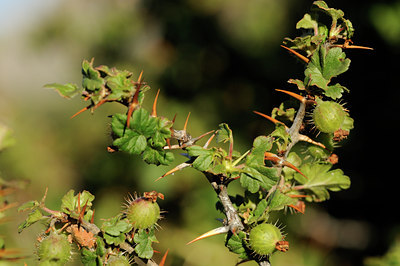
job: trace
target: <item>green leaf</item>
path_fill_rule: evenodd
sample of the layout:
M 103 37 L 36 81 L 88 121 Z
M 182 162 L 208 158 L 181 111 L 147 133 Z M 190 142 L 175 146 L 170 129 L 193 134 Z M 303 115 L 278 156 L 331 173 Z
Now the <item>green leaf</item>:
M 82 92 L 82 89 L 77 87 L 77 85 L 70 83 L 65 84 L 51 83 L 52 84 L 47 84 L 43 86 L 46 88 L 50 88 L 55 90 L 63 97 L 67 98 L 71 98 Z
M 130 128 L 134 130 L 147 137 L 151 137 L 156 131 L 158 122 L 156 118 L 151 116 L 150 115 L 148 111 L 142 108 L 139 108 L 133 112 L 131 121 L 130 126 Z
M 33 209 L 38 207 L 39 206 L 39 202 L 35 200 L 34 201 L 30 201 L 23 204 L 18 208 L 18 212 L 26 211 L 29 210 L 33 210 Z
M 173 162 L 174 158 L 174 154 L 170 152 L 162 149 L 154 149 L 148 146 L 142 154 L 142 158 L 146 163 L 150 164 L 161 165 L 159 164 L 165 165 L 169 165 Z
M 247 254 L 246 243 L 245 245 L 246 234 L 242 231 L 240 231 L 235 234 L 227 234 L 227 238 L 226 245 L 230 251 L 236 254 L 239 254 L 239 258 L 244 260 L 249 258 Z
M 272 143 L 270 138 L 265 136 L 258 136 L 253 142 L 253 146 L 251 152 L 246 158 L 246 165 L 251 166 L 265 165 L 264 164 L 264 153 L 272 148 Z
M 290 138 L 290 134 L 286 131 L 286 127 L 282 124 L 276 124 L 276 128 L 275 129 L 269 136 L 274 138 L 274 143 L 277 147 L 277 150 L 280 151 L 286 150 L 287 147 L 291 140 Z
M 314 1 L 313 4 L 326 13 L 331 16 L 333 21 L 336 23 L 337 20 L 343 18 L 344 14 L 344 12 L 343 11 L 339 9 L 329 8 L 325 1 Z
M 233 140 L 233 136 L 232 131 L 226 123 L 222 123 L 219 125 L 219 129 L 216 135 L 216 140 L 218 143 L 222 142 L 227 143 L 225 142 L 229 141 Z
M 303 81 L 298 79 L 290 79 L 289 78 L 288 83 L 293 84 L 295 84 L 299 90 L 305 90 L 306 88 L 306 87 Z
M 97 255 L 95 251 L 91 251 L 86 248 L 82 248 L 81 251 L 81 261 L 83 265 L 88 266 L 95 266 L 97 265 L 96 261 L 97 259 Z
M 77 214 L 76 209 L 77 211 L 78 205 L 78 194 L 74 196 L 74 190 L 70 190 L 62 199 L 62 203 L 61 208 L 62 212 L 64 212 L 68 214 L 72 214 L 74 211 L 76 215 Z M 91 193 L 87 191 L 84 191 L 80 193 L 80 198 L 79 205 L 81 209 L 86 205 L 87 206 L 86 211 L 87 212 L 90 208 L 95 197 Z
M 206 154 L 208 155 L 203 155 L 196 158 L 193 163 L 192 166 L 196 169 L 200 171 L 206 171 L 211 165 L 213 161 L 213 154 Z
M 297 173 L 295 174 L 295 178 L 299 183 L 303 184 L 304 189 L 309 190 L 313 195 L 313 199 L 316 201 L 323 201 L 329 199 L 329 194 L 328 190 L 333 191 L 339 191 L 350 187 L 350 178 L 344 174 L 341 169 L 330 170 L 332 166 L 331 164 L 313 163 L 309 163 L 302 166 L 300 170 L 308 179 Z
M 18 229 L 18 233 L 20 233 L 26 228 L 30 226 L 38 221 L 42 219 L 43 215 L 42 214 L 38 209 L 34 209 L 28 216 L 26 220 L 19 225 Z
M 292 198 L 282 193 L 278 190 L 276 190 L 269 200 L 269 206 L 271 211 L 275 211 L 282 210 L 285 206 L 293 204 L 297 204 L 296 203 L 298 200 L 294 198 Z
M 126 238 L 125 233 L 127 233 L 132 230 L 132 226 L 126 219 L 122 220 L 120 220 L 120 216 L 116 216 L 108 220 L 103 223 L 101 229 L 104 233 L 104 238 L 107 243 L 110 244 L 118 245 L 124 242 Z
M 113 145 L 118 147 L 121 150 L 127 152 L 131 154 L 135 154 L 139 155 L 140 154 L 146 149 L 147 145 L 147 141 L 146 137 L 142 135 L 137 135 L 139 134 L 135 132 L 131 130 L 127 131 L 123 137 L 116 139 L 113 143 Z
M 152 245 L 153 241 L 159 243 L 154 234 L 154 228 L 150 229 L 152 230 L 147 230 L 143 229 L 139 230 L 134 236 L 134 242 L 138 244 L 135 247 L 135 251 L 138 255 L 140 258 L 144 258 L 148 259 L 152 258 L 153 254 L 153 250 Z
M 252 213 L 253 216 L 249 219 L 249 223 L 253 223 L 265 218 L 265 212 L 268 206 L 267 200 L 263 199 L 257 204 L 257 206 Z
M 296 29 L 302 29 L 300 28 L 309 29 L 314 29 L 318 28 L 318 22 L 312 18 L 310 14 L 305 14 L 303 18 L 296 24 Z
M 251 167 L 245 166 L 242 170 L 240 177 L 240 181 L 241 185 L 252 193 L 257 192 L 261 187 L 268 190 L 276 184 L 277 177 L 277 173 L 275 168 L 270 168 L 263 166 L 255 166 L 255 165 Z
M 342 93 L 345 91 L 347 91 L 349 90 L 345 87 L 337 83 L 337 84 L 329 86 L 328 86 L 326 91 L 325 92 L 325 96 L 329 97 L 335 100 L 336 99 L 338 99 L 342 97 Z
M 124 134 L 124 130 L 131 130 L 129 129 L 125 129 L 125 128 L 127 121 L 127 117 L 125 114 L 121 114 L 117 113 L 112 116 L 111 127 L 112 130 L 114 134 L 118 137 L 122 137 Z
M 89 91 L 97 91 L 101 89 L 104 83 L 104 81 L 100 74 L 100 72 L 93 68 L 93 58 L 91 62 L 90 62 L 86 60 L 83 61 L 82 66 L 82 71 L 83 77 L 82 84 L 83 88 Z
M 325 94 L 326 94 L 328 90 L 328 94 L 337 98 L 339 93 L 343 92 L 344 88 L 338 84 L 337 84 L 330 88 L 327 87 L 333 77 L 335 77 L 343 73 L 348 70 L 350 63 L 350 59 L 344 57 L 347 57 L 340 47 L 335 47 L 328 50 L 324 46 L 320 46 L 320 48 L 313 54 L 305 72 L 306 79 L 304 83 L 316 86 L 322 89 Z

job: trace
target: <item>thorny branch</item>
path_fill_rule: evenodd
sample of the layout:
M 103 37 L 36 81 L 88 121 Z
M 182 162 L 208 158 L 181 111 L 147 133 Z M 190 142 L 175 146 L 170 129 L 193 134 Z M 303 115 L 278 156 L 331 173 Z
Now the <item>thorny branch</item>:
M 245 228 L 244 227 L 229 197 L 227 189 L 227 185 L 222 182 L 217 182 L 216 177 L 219 177 L 209 173 L 205 173 L 206 176 L 208 180 L 214 189 L 218 196 L 222 205 L 223 205 L 225 216 L 226 214 L 227 220 L 226 225 L 230 231 L 234 233 L 238 231 L 238 230 L 242 230 Z
M 283 157 L 283 160 L 286 160 L 292 148 L 299 140 L 300 133 L 299 132 L 300 129 L 304 119 L 306 111 L 306 103 L 300 101 L 300 105 L 293 123 L 291 127 L 287 130 L 291 138 L 291 140 Z M 277 174 L 279 178 L 277 184 L 272 188 L 270 190 L 267 196 L 268 197 L 274 197 L 274 195 L 279 185 L 284 183 L 284 180 L 281 174 L 283 166 L 281 165 L 277 167 Z M 261 266 L 271 266 L 268 256 L 262 260 L 257 263 Z

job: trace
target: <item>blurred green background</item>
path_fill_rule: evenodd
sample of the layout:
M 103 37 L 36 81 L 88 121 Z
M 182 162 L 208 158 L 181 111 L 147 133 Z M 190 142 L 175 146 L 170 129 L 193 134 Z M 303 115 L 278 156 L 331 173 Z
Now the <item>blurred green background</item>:
M 295 24 L 311 6 L 312 1 L 298 0 L 202 0 L 145 1 L 107 0 L 16 0 L 0 2 L 0 122 L 12 129 L 17 143 L 0 154 L 1 177 L 7 179 L 28 179 L 30 185 L 14 197 L 18 203 L 41 198 L 48 186 L 47 206 L 56 209 L 60 206 L 60 199 L 69 189 L 88 190 L 96 196 L 95 205 L 97 221 L 115 215 L 119 212 L 128 193 L 156 190 L 165 194 L 165 200 L 159 203 L 165 211 L 155 249 L 163 253 L 170 248 L 167 265 L 235 265 L 238 256 L 227 252 L 222 235 L 186 246 L 187 241 L 221 224 L 215 219 L 224 217 L 215 210 L 216 196 L 204 177 L 190 168 L 155 183 L 154 180 L 171 168 L 149 166 L 139 159 L 122 154 L 108 154 L 105 148 L 111 143 L 108 115 L 125 110 L 117 104 L 109 104 L 97 109 L 92 116 L 88 111 L 73 119 L 68 118 L 85 105 L 78 99 L 64 100 L 56 92 L 42 88 L 45 83 L 81 83 L 80 65 L 83 59 L 95 58 L 95 65 L 105 64 L 132 71 L 136 75 L 144 69 L 144 78 L 152 88 L 144 102 L 150 106 L 159 87 L 161 91 L 157 113 L 171 119 L 177 113 L 176 127 L 183 127 L 187 113 L 191 112 L 188 130 L 194 137 L 215 128 L 221 122 L 227 122 L 235 134 L 235 149 L 242 152 L 250 148 L 254 137 L 268 132 L 270 125 L 253 114 L 252 109 L 267 113 L 287 97 L 274 92 L 274 88 L 293 89 L 286 81 L 290 78 L 302 78 L 303 66 L 279 46 L 283 38 L 296 36 Z M 383 255 L 393 241 L 399 228 L 399 219 L 396 215 L 398 178 L 396 157 L 391 155 L 398 145 L 395 126 L 398 119 L 398 62 L 400 51 L 400 1 L 336 1 L 328 5 L 343 10 L 356 29 L 354 44 L 374 47 L 375 51 L 346 51 L 352 61 L 350 69 L 338 80 L 352 92 L 345 97 L 356 127 L 350 137 L 338 151 L 339 165 L 352 180 L 352 186 L 348 191 L 333 193 L 330 201 L 307 208 L 305 215 L 288 215 L 278 219 L 285 225 L 291 247 L 289 253 L 274 255 L 272 265 L 361 265 L 365 257 Z M 43 227 L 38 224 L 17 235 L 17 226 L 24 216 L 15 212 L 9 212 L 12 219 L 6 224 L 1 225 L 0 232 L 7 235 L 7 247 L 20 247 L 24 254 L 32 254 L 35 239 Z M 232 194 L 242 192 L 236 184 L 230 188 Z M 176 152 L 177 164 L 185 160 Z M 33 259 L 27 259 L 28 266 L 34 264 Z M 79 259 L 71 263 L 79 266 Z

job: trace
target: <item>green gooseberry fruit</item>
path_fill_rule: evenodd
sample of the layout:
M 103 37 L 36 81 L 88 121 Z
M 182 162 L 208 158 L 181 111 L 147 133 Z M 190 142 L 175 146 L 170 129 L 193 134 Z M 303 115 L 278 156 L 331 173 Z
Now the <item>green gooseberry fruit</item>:
M 113 255 L 109 257 L 107 261 L 107 265 L 114 266 L 127 266 L 131 265 L 128 258 L 126 256 L 118 255 Z
M 284 238 L 279 228 L 274 225 L 270 224 L 261 224 L 251 229 L 249 236 L 249 244 L 251 249 L 255 251 L 259 255 L 263 256 L 271 254 L 276 250 L 276 244 Z
M 71 245 L 68 240 L 66 236 L 62 234 L 52 233 L 43 239 L 38 245 L 37 250 L 37 254 L 39 258 L 40 265 L 64 265 L 70 259 L 71 255 Z
M 339 103 L 328 101 L 317 100 L 317 105 L 314 110 L 312 116 L 316 128 L 322 132 L 327 133 L 333 133 L 341 128 L 345 119 L 346 113 L 343 108 Z
M 127 207 L 126 214 L 127 218 L 134 228 L 139 229 L 144 229 L 149 228 L 155 224 L 160 217 L 160 209 L 158 204 L 150 199 L 142 198 L 138 198 L 129 202 Z

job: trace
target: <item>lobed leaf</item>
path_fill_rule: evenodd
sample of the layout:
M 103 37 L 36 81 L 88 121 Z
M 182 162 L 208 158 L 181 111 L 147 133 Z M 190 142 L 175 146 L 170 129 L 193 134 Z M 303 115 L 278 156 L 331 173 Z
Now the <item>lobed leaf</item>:
M 235 234 L 228 234 L 227 237 L 226 241 L 226 245 L 231 252 L 238 254 L 240 259 L 249 259 L 249 258 L 245 243 L 246 235 L 243 231 L 240 231 Z
M 47 84 L 43 86 L 46 88 L 50 88 L 55 90 L 63 97 L 67 98 L 71 98 L 81 93 L 82 91 L 83 90 L 76 85 L 71 83 L 64 84 L 52 83 L 51 84 Z
M 233 139 L 233 135 L 232 131 L 226 123 L 222 123 L 219 125 L 219 129 L 217 132 L 216 136 L 216 140 L 218 143 L 222 142 L 226 143 L 226 142 L 231 140 Z
M 91 62 L 90 62 L 86 60 L 83 61 L 82 66 L 82 72 L 83 76 L 82 85 L 85 90 L 92 91 L 92 92 L 100 90 L 103 86 L 104 85 L 104 81 L 100 74 L 100 72 L 93 67 L 93 58 Z
M 154 234 L 154 228 L 153 228 L 149 230 L 142 229 L 137 232 L 134 236 L 134 242 L 138 244 L 135 247 L 135 251 L 138 255 L 140 258 L 144 258 L 148 259 L 152 258 L 154 252 L 152 247 L 152 243 L 155 242 L 159 243 Z
M 335 99 L 341 97 L 341 94 L 346 88 L 338 84 L 329 87 L 328 85 L 333 77 L 343 73 L 348 70 L 350 63 L 350 59 L 346 58 L 346 56 L 342 49 L 338 47 L 328 49 L 321 45 L 318 50 L 314 53 L 305 71 L 305 75 L 306 77 L 304 83 L 315 86 L 321 88 L 323 92 L 326 96 L 331 97 Z
M 73 214 L 72 213 L 77 211 L 78 205 L 78 195 L 73 195 L 75 194 L 74 190 L 71 189 L 67 194 L 63 196 L 62 201 L 61 208 L 62 212 L 69 214 Z M 80 193 L 80 197 L 79 205 L 81 209 L 86 205 L 87 207 L 86 212 L 90 210 L 88 209 L 92 206 L 92 202 L 94 199 L 96 197 L 89 192 L 84 190 L 84 191 Z
M 350 187 L 350 178 L 344 174 L 341 169 L 330 170 L 332 166 L 331 164 L 315 163 L 309 163 L 303 165 L 300 170 L 308 179 L 297 173 L 295 175 L 295 179 L 300 183 L 301 183 L 305 190 L 309 190 L 313 196 L 314 201 L 323 201 L 329 199 L 329 194 L 328 190 L 333 191 L 339 191 Z
M 25 221 L 21 223 L 18 227 L 18 233 L 20 233 L 26 228 L 30 226 L 38 221 L 42 219 L 43 216 L 39 209 L 34 209 L 34 210 L 30 212 L 28 216 L 25 220 Z

